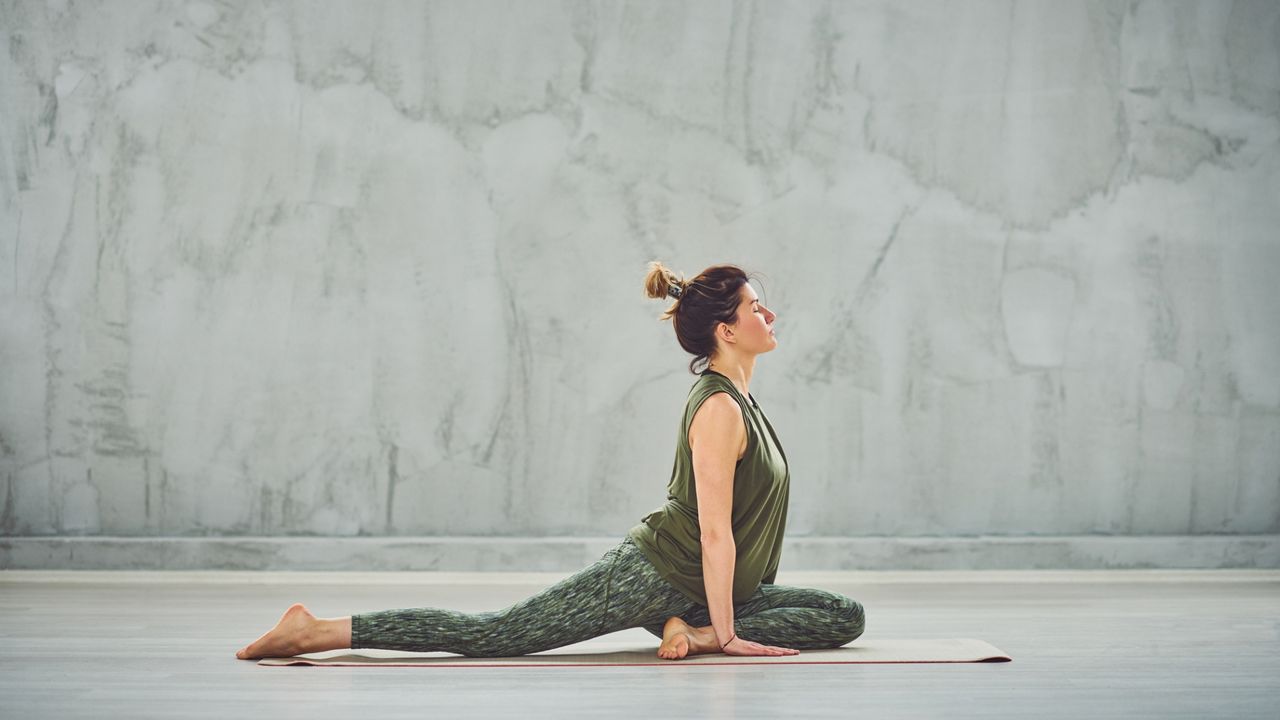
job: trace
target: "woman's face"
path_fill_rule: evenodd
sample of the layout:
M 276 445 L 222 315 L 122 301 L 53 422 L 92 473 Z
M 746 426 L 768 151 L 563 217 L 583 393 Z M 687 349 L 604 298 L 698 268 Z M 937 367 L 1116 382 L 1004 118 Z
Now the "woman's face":
M 741 289 L 741 300 L 737 313 L 737 325 L 734 330 L 741 351 L 757 354 L 770 351 L 777 346 L 777 340 L 771 327 L 777 315 L 761 304 L 753 287 L 745 283 Z

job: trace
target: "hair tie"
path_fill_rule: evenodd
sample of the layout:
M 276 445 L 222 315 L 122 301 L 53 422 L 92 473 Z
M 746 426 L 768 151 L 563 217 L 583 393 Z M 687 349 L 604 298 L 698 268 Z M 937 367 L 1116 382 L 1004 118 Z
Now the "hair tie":
M 676 283 L 669 284 L 667 292 L 671 296 L 678 299 L 682 296 L 683 289 Z

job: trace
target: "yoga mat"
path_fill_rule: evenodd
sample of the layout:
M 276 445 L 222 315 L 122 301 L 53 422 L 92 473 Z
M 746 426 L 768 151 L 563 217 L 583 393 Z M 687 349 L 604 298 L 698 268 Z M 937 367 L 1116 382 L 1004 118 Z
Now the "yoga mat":
M 657 646 L 588 653 L 559 649 L 529 655 L 499 658 L 474 658 L 444 653 L 417 653 L 378 649 L 340 650 L 304 654 L 287 658 L 263 658 L 256 664 L 270 666 L 311 665 L 316 666 L 441 667 L 537 667 L 560 666 L 660 666 L 778 664 L 911 663 L 1008 662 L 1012 658 L 983 640 L 961 638 L 957 639 L 870 639 L 840 648 L 823 650 L 803 650 L 796 656 L 731 656 L 720 653 L 688 657 L 678 660 L 665 660 L 656 656 Z

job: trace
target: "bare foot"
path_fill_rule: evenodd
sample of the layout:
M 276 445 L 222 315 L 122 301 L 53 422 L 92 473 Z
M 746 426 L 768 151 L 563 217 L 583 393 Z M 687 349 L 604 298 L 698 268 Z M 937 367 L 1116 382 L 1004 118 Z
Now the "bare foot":
M 720 651 L 712 626 L 694 628 L 687 624 L 678 616 L 673 616 L 666 621 L 663 631 L 663 640 L 657 653 L 658 657 L 669 659 L 680 659 L 690 655 L 706 654 Z
M 264 657 L 288 657 L 315 650 L 314 641 L 319 623 L 318 619 L 302 604 L 296 603 L 288 608 L 276 626 L 249 645 L 236 652 L 236 657 L 243 659 L 254 659 Z

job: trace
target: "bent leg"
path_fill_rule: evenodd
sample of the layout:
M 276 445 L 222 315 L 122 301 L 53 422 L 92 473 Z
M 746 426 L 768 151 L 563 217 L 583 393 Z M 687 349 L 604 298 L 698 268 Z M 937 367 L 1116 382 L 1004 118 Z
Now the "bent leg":
M 860 637 L 865 630 L 865 614 L 862 604 L 843 595 L 822 590 L 767 584 L 761 584 L 751 598 L 734 606 L 735 630 L 742 638 L 763 644 L 798 649 L 827 649 L 840 647 Z M 706 606 L 698 605 L 682 618 L 691 626 L 702 627 L 712 624 Z M 660 625 L 656 634 L 662 634 Z
M 638 625 L 655 622 L 688 609 L 691 603 L 657 575 L 642 553 L 628 538 L 607 552 L 599 561 L 533 596 L 499 611 L 470 613 L 430 607 L 379 611 L 351 616 L 351 648 L 379 648 L 419 652 L 444 651 L 472 657 L 498 657 L 522 655 L 560 647 Z

